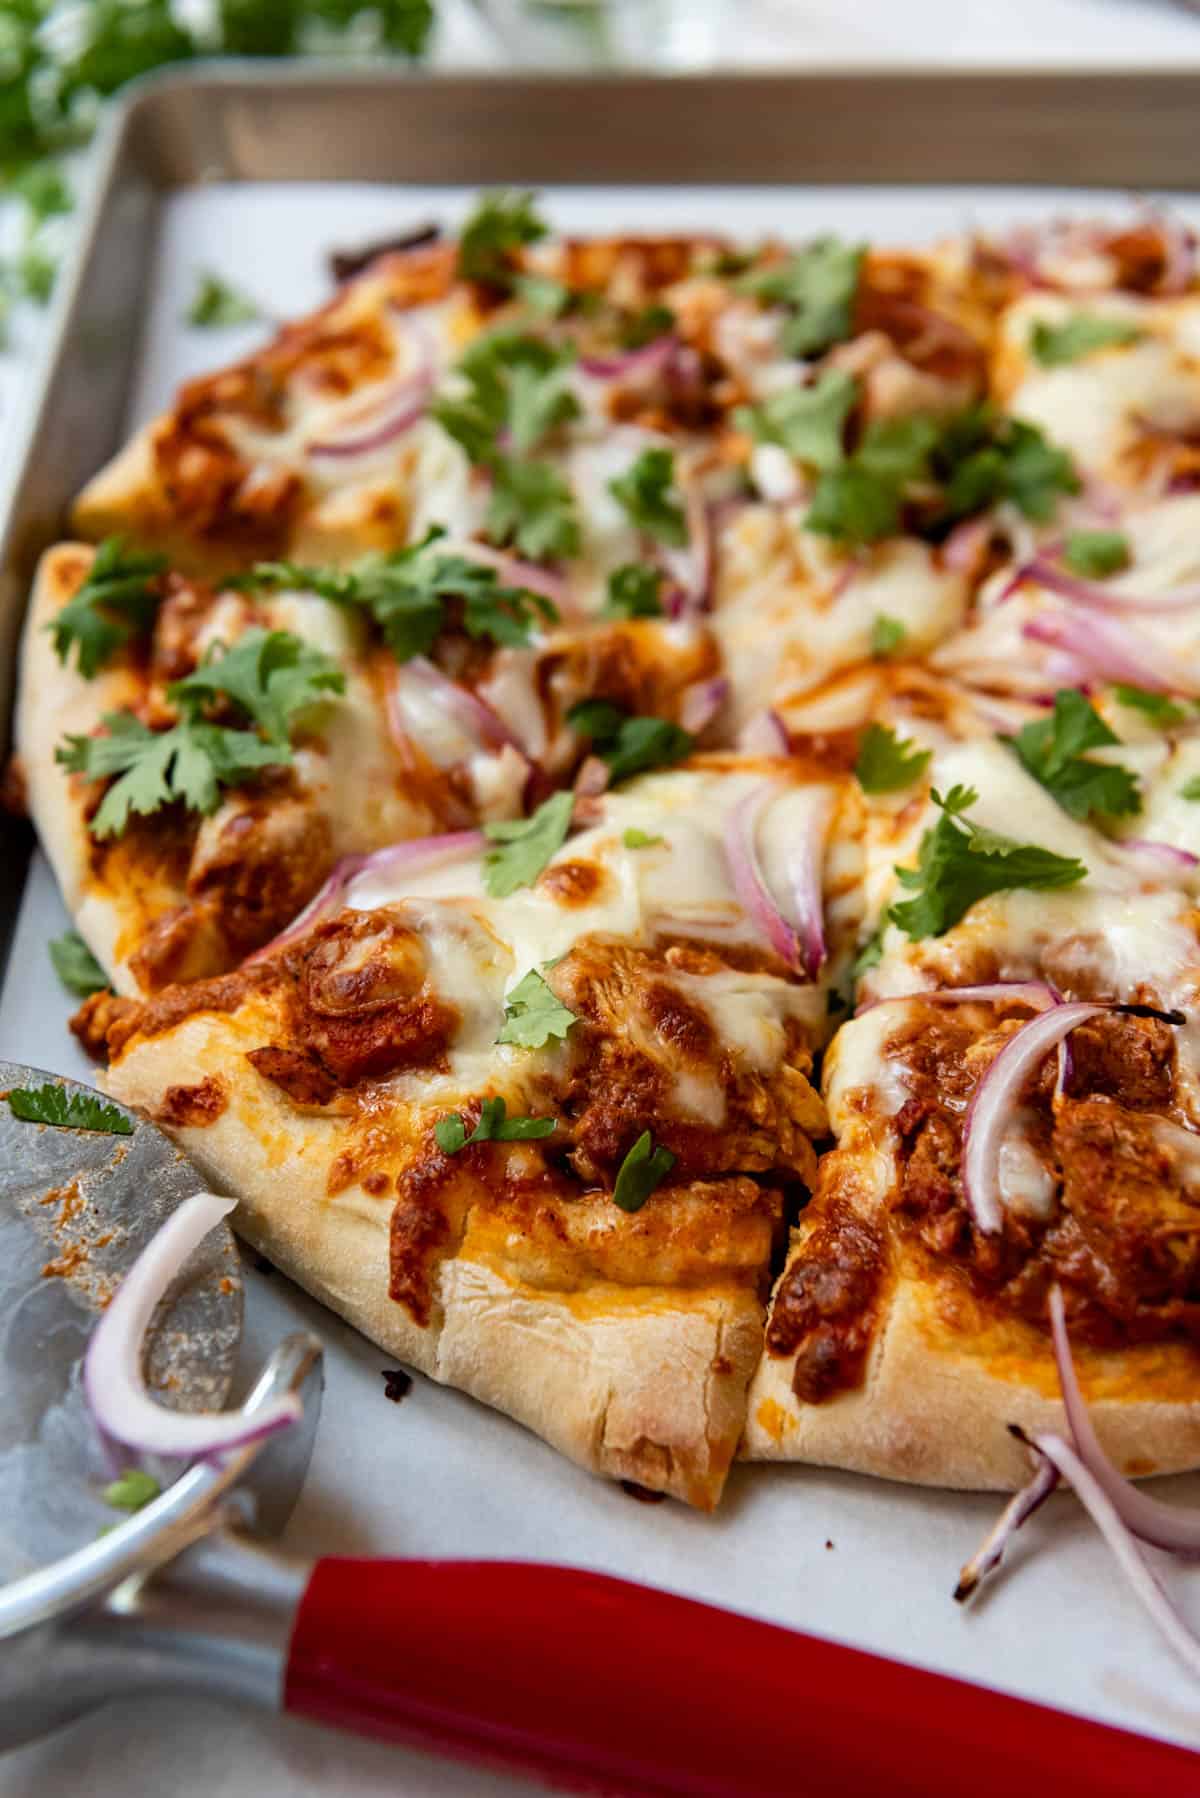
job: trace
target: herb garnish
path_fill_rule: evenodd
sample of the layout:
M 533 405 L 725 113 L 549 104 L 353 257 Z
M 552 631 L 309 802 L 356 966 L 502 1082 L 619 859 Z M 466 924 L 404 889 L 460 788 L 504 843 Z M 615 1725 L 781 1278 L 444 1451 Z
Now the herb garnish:
M 576 356 L 573 344 L 554 345 L 541 338 L 509 331 L 492 333 L 478 340 L 459 361 L 455 373 L 468 389 L 462 397 L 440 396 L 430 410 L 445 430 L 459 442 L 474 463 L 487 463 L 501 441 L 523 456 L 531 452 L 555 430 L 579 415 L 579 404 L 567 381 Z
M 665 719 L 628 715 L 608 701 L 589 699 L 575 703 L 567 713 L 567 722 L 590 739 L 594 752 L 608 764 L 612 785 L 653 768 L 670 766 L 689 754 L 694 744 L 694 738 L 679 726 Z
M 454 1155 L 468 1145 L 486 1141 L 516 1141 L 541 1139 L 552 1134 L 558 1125 L 554 1118 L 521 1116 L 507 1118 L 505 1098 L 497 1096 L 483 1099 L 479 1120 L 469 1136 L 461 1113 L 451 1113 L 436 1122 L 434 1132 L 439 1147 L 446 1155 Z
M 623 842 L 625 847 L 631 849 L 646 848 L 661 845 L 666 839 L 660 834 L 653 834 L 647 833 L 637 827 L 628 827 L 623 834 Z
M 48 1082 L 38 1087 L 21 1087 L 10 1089 L 6 1096 L 11 1111 L 18 1119 L 60 1127 L 68 1127 L 96 1133 L 131 1135 L 135 1125 L 118 1107 L 89 1092 L 69 1091 L 60 1084 Z
M 1023 766 L 1073 818 L 1083 821 L 1094 815 L 1109 819 L 1138 812 L 1142 806 L 1135 775 L 1122 765 L 1094 761 L 1084 756 L 1087 749 L 1119 746 L 1120 740 L 1081 693 L 1073 689 L 1061 689 L 1055 695 L 1053 716 L 1027 724 L 1010 742 Z
M 574 556 L 580 546 L 580 525 L 570 489 L 552 463 L 536 460 L 523 461 L 502 455 L 492 462 L 492 489 L 487 516 L 487 533 L 493 542 L 502 545 L 511 541 L 522 555 L 536 561 Z
M 161 1495 L 162 1487 L 158 1479 L 150 1473 L 138 1468 L 127 1468 L 102 1491 L 103 1502 L 113 1508 L 133 1513 L 139 1511 Z
M 894 792 L 911 786 L 921 775 L 931 759 L 932 751 L 920 749 L 911 739 L 900 739 L 891 728 L 871 723 L 863 734 L 854 771 L 865 793 L 875 794 Z
M 87 574 L 75 593 L 48 624 L 59 660 L 65 663 L 74 645 L 79 673 L 89 680 L 132 638 L 150 628 L 162 596 L 157 579 L 168 566 L 163 556 L 129 550 L 121 536 L 104 538 L 97 548 Z
M 962 815 L 980 797 L 974 789 L 955 785 L 944 798 L 934 789 L 931 800 L 942 811 L 935 825 L 923 833 L 916 869 L 896 868 L 900 884 L 916 892 L 916 897 L 892 906 L 888 915 L 913 940 L 942 935 L 958 922 L 974 903 L 995 892 L 1019 888 L 1050 890 L 1072 886 L 1085 878 L 1088 871 L 1082 861 L 1060 856 L 1037 845 L 1026 845 L 971 822 Z
M 820 470 L 836 467 L 844 458 L 844 428 L 858 396 L 858 382 L 844 371 L 829 368 L 813 384 L 785 389 L 755 406 L 736 409 L 733 419 L 735 426 L 761 443 L 779 445 L 794 457 Z
M 107 976 L 80 933 L 75 930 L 71 930 L 48 943 L 48 950 L 52 964 L 63 986 L 73 994 L 83 997 L 108 989 L 109 983 Z
M 1053 325 L 1043 320 L 1035 323 L 1030 338 L 1030 346 L 1034 359 L 1042 366 L 1051 368 L 1066 365 L 1106 348 L 1131 344 L 1143 336 L 1142 330 L 1129 320 L 1080 312 L 1072 315 L 1060 325 Z
M 485 823 L 484 832 L 496 846 L 485 853 L 483 867 L 483 879 L 486 890 L 493 897 L 502 898 L 533 883 L 566 839 L 574 803 L 574 795 L 566 790 L 550 796 L 528 819 Z
M 662 570 L 646 565 L 630 563 L 616 568 L 608 577 L 605 616 L 631 619 L 645 617 L 662 617 L 664 611 L 659 595 L 664 576 Z
M 536 213 L 534 194 L 530 192 L 499 191 L 482 197 L 464 226 L 459 240 L 458 273 L 464 279 L 503 289 L 512 285 L 514 255 L 525 246 L 541 240 L 548 234 L 548 227 Z
M 254 300 L 211 271 L 197 269 L 195 291 L 185 315 L 185 324 L 198 329 L 224 329 L 259 320 L 263 311 Z
M 886 614 L 877 614 L 872 623 L 870 650 L 872 657 L 879 659 L 887 659 L 903 647 L 908 637 L 908 630 L 903 622 Z
M 1062 562 L 1072 572 L 1084 578 L 1102 578 L 1125 569 L 1130 563 L 1129 541 L 1122 532 L 1110 530 L 1076 530 L 1067 534 L 1061 553 Z
M 529 1049 L 541 1048 L 552 1038 L 565 1039 L 570 1029 L 578 1020 L 577 1016 L 561 1003 L 538 969 L 530 969 L 510 991 L 505 1004 L 505 1021 L 497 1037 L 497 1043 L 507 1043 Z
M 683 500 L 674 486 L 675 472 L 673 452 L 665 448 L 655 447 L 643 451 L 623 474 L 610 480 L 607 487 L 638 529 L 671 547 L 684 548 L 688 542 L 688 531 Z
M 618 1172 L 613 1191 L 613 1201 L 621 1209 L 630 1213 L 638 1211 L 675 1165 L 677 1157 L 663 1146 L 654 1147 L 651 1132 L 647 1129 L 638 1138 L 626 1155 Z
M 849 245 L 830 235 L 816 239 L 803 250 L 778 263 L 752 269 L 738 283 L 741 290 L 769 304 L 786 306 L 789 314 L 779 338 L 785 354 L 801 357 L 817 355 L 850 335 L 853 310 L 865 249 L 863 245 Z
M 1183 708 L 1165 694 L 1125 683 L 1114 683 L 1112 689 L 1115 696 L 1122 705 L 1141 714 L 1159 728 L 1167 729 L 1183 723 L 1187 715 Z

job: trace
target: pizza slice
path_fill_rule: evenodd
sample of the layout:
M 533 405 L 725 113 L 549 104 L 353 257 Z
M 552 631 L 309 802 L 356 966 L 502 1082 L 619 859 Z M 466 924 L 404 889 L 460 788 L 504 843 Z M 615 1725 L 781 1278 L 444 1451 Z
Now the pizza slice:
M 965 1487 L 1022 1485 L 1029 1469 L 1005 1426 L 1061 1426 L 1048 1314 L 1049 1291 L 1061 1285 L 1080 1373 L 1100 1433 L 1121 1466 L 1137 1474 L 1178 1470 L 1200 1462 L 1200 1386 L 1195 1348 L 1200 1290 L 1200 1100 L 1195 1023 L 1200 947 L 1195 904 L 1170 856 L 1112 838 L 1080 814 L 1083 795 L 1113 800 L 1132 777 L 1117 756 L 1045 757 L 984 735 L 949 744 L 927 730 L 924 750 L 907 743 L 908 782 L 875 799 L 867 828 L 867 905 L 882 927 L 859 964 L 858 1005 L 825 1058 L 824 1089 L 837 1147 L 823 1158 L 815 1198 L 801 1216 L 771 1306 L 764 1357 L 751 1388 L 745 1452 L 755 1458 L 817 1461 L 900 1479 Z M 1086 698 L 1057 709 L 1078 751 Z M 1055 745 L 1049 719 L 1035 745 Z
M 238 1195 L 240 1230 L 287 1272 L 391 1353 L 511 1414 L 582 1465 L 711 1507 L 716 1502 L 743 1426 L 745 1392 L 759 1354 L 773 1251 L 814 1175 L 826 1115 L 810 1080 L 814 1051 L 829 1031 L 828 991 L 860 922 L 849 851 L 859 804 L 851 780 L 792 762 L 710 757 L 590 800 L 587 825 L 571 833 L 572 795 L 556 793 L 528 820 L 491 827 L 491 843 L 466 858 L 456 838 L 420 864 L 378 856 L 301 928 L 241 971 L 136 1001 L 88 1002 L 111 1050 L 107 1088 L 168 1127 L 208 1178 Z

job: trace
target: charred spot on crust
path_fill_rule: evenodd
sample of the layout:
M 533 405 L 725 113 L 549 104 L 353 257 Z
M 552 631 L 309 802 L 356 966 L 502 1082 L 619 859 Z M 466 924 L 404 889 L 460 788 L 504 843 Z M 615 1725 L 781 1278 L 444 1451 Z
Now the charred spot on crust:
M 819 1403 L 861 1383 L 873 1335 L 885 1266 L 885 1251 L 881 1231 L 840 1198 L 818 1204 L 821 1211 L 778 1287 L 766 1333 L 767 1351 L 776 1356 L 796 1356 L 791 1387 L 801 1402 Z
M 537 881 L 537 887 L 565 906 L 583 907 L 600 901 L 610 880 L 608 873 L 596 863 L 580 861 L 569 861 L 552 864 L 544 869 Z

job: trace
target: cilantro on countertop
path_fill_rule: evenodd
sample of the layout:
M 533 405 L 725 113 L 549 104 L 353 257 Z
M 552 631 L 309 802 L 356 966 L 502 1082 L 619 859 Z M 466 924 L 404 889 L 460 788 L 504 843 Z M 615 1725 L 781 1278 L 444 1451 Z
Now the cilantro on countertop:
M 210 270 L 197 270 L 194 294 L 184 316 L 184 322 L 191 327 L 201 329 L 224 329 L 259 320 L 263 315 L 258 303 Z
M 510 1118 L 506 1117 L 506 1100 L 498 1096 L 483 1099 L 479 1121 L 468 1136 L 462 1114 L 451 1113 L 436 1122 L 434 1132 L 439 1148 L 447 1155 L 456 1154 L 470 1144 L 487 1141 L 513 1141 L 534 1140 L 550 1136 L 557 1128 L 557 1119 L 520 1116 Z
M 832 469 L 844 460 L 844 428 L 858 397 L 858 382 L 844 370 L 827 369 L 812 384 L 788 388 L 772 395 L 756 406 L 736 409 L 733 424 L 760 443 L 779 445 L 792 456 L 819 469 Z
M 1144 334 L 1139 326 L 1129 320 L 1078 311 L 1058 326 L 1041 319 L 1034 324 L 1029 341 L 1033 357 L 1041 366 L 1051 368 L 1067 365 L 1103 349 L 1130 344 L 1141 339 Z
M 897 878 L 915 897 L 891 906 L 888 916 L 913 940 L 943 935 L 979 900 L 998 891 L 1017 889 L 1051 890 L 1072 886 L 1086 877 L 1088 870 L 1081 861 L 1056 854 L 1037 845 L 1026 845 L 970 822 L 962 814 L 979 800 L 977 791 L 957 785 L 943 798 L 934 790 L 931 798 L 942 814 L 921 839 L 916 869 L 896 868 Z
M 609 480 L 608 488 L 637 528 L 671 547 L 682 548 L 688 544 L 688 531 L 683 500 L 674 486 L 675 464 L 673 452 L 660 446 L 643 451 L 623 474 Z
M 1184 709 L 1165 694 L 1125 683 L 1114 683 L 1111 690 L 1120 704 L 1143 715 L 1150 722 L 1160 728 L 1167 729 L 1183 723 L 1187 715 Z
M 137 1512 L 162 1494 L 162 1486 L 155 1476 L 139 1468 L 127 1468 L 102 1491 L 103 1502 L 113 1508 L 133 1513 Z
M 864 791 L 870 794 L 888 793 L 901 790 L 914 784 L 928 765 L 932 751 L 920 749 L 911 739 L 901 739 L 890 728 L 871 723 L 863 734 L 854 771 Z
M 607 701 L 588 699 L 576 703 L 567 713 L 567 721 L 581 734 L 590 738 L 594 752 L 608 764 L 612 785 L 653 768 L 672 765 L 690 753 L 695 740 L 689 733 L 670 721 L 654 717 L 630 716 Z
M 1084 578 L 1102 578 L 1127 568 L 1130 561 L 1129 541 L 1122 532 L 1111 530 L 1076 530 L 1067 534 L 1061 553 L 1061 560 L 1070 571 Z
M 97 1133 L 131 1135 L 135 1125 L 117 1106 L 101 1099 L 99 1095 L 84 1091 L 70 1091 L 58 1083 L 47 1082 L 40 1086 L 11 1088 L 5 1096 L 13 1115 L 22 1120 Z
M 508 994 L 505 1006 L 505 1021 L 496 1040 L 528 1049 L 542 1048 L 552 1038 L 565 1039 L 570 1029 L 578 1020 L 577 1016 L 561 1003 L 541 973 L 531 968 Z
M 112 536 L 100 542 L 83 583 L 47 625 L 59 660 L 65 663 L 74 645 L 79 673 L 89 680 L 132 638 L 149 629 L 161 600 L 158 578 L 168 566 L 164 556 L 131 551 L 120 536 Z
M 533 883 L 567 838 L 575 796 L 567 790 L 552 795 L 526 819 L 484 823 L 483 830 L 495 846 L 485 853 L 483 871 L 484 887 L 492 897 L 502 898 Z
M 168 697 L 181 711 L 177 723 L 162 732 L 149 729 L 131 711 L 104 714 L 105 735 L 69 735 L 56 751 L 56 760 L 69 771 L 94 779 L 114 778 L 88 828 L 98 838 L 122 833 L 132 814 L 146 815 L 177 801 L 205 815 L 218 806 L 221 787 L 292 759 L 287 730 L 309 707 L 342 690 L 345 678 L 331 660 L 288 633 L 255 631 L 168 689 Z M 227 698 L 273 734 L 265 739 L 255 731 L 213 723 L 203 712 L 214 698 Z
M 613 1191 L 613 1201 L 621 1209 L 630 1213 L 638 1211 L 675 1165 L 677 1157 L 663 1146 L 654 1147 L 651 1133 L 648 1129 L 642 1133 L 625 1156 L 616 1178 Z
M 439 552 L 436 546 L 444 532 L 432 526 L 421 542 L 406 549 L 368 556 L 347 569 L 303 566 L 286 562 L 257 564 L 247 576 L 236 577 L 235 584 L 291 587 L 314 592 L 335 604 L 360 607 L 372 617 L 399 662 L 430 651 L 447 622 L 446 605 L 453 601 L 462 603 L 462 624 L 469 635 L 513 647 L 527 647 L 538 617 L 553 624 L 560 614 L 549 600 L 531 590 L 503 585 L 496 570 L 471 558 Z
M 51 962 L 63 986 L 73 994 L 83 998 L 108 989 L 110 981 L 80 933 L 74 929 L 51 941 L 47 944 Z
M 464 226 L 459 240 L 458 273 L 462 278 L 495 287 L 508 288 L 513 280 L 513 253 L 548 236 L 548 228 L 535 210 L 535 195 L 531 192 L 500 191 L 483 195 Z
M 662 570 L 651 566 L 638 564 L 623 564 L 608 576 L 605 616 L 631 619 L 638 618 L 663 617 L 664 611 L 659 595 L 664 576 Z
M 1080 691 L 1063 688 L 1055 694 L 1053 717 L 1030 722 L 1008 741 L 1026 770 L 1047 790 L 1071 817 L 1083 821 L 1093 816 L 1113 818 L 1138 812 L 1142 806 L 1136 777 L 1120 764 L 1090 760 L 1084 753 L 1088 749 L 1120 746 L 1120 741 Z
M 877 659 L 885 659 L 902 649 L 908 639 L 908 630 L 903 622 L 886 614 L 876 614 L 872 624 L 870 646 L 871 656 Z
M 780 262 L 750 269 L 739 281 L 739 289 L 771 305 L 782 305 L 789 312 L 779 339 L 785 354 L 800 357 L 816 356 L 849 336 L 865 246 L 846 244 L 833 236 L 823 236 Z

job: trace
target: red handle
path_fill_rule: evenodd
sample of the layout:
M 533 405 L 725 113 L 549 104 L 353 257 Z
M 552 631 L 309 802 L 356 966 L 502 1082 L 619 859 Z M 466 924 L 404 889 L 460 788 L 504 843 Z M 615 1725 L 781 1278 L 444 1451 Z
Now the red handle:
M 287 1671 L 286 1710 L 376 1736 L 415 1742 L 457 1755 L 518 1765 L 575 1790 L 714 1798 L 802 1791 L 810 1798 L 887 1794 L 892 1798 L 1008 1798 L 1046 1780 L 1045 1790 L 1070 1790 L 1085 1781 L 1091 1798 L 1196 1790 L 1199 1763 L 1189 1751 L 639 1585 L 580 1570 L 537 1564 L 324 1559 L 317 1564 L 297 1615 Z

